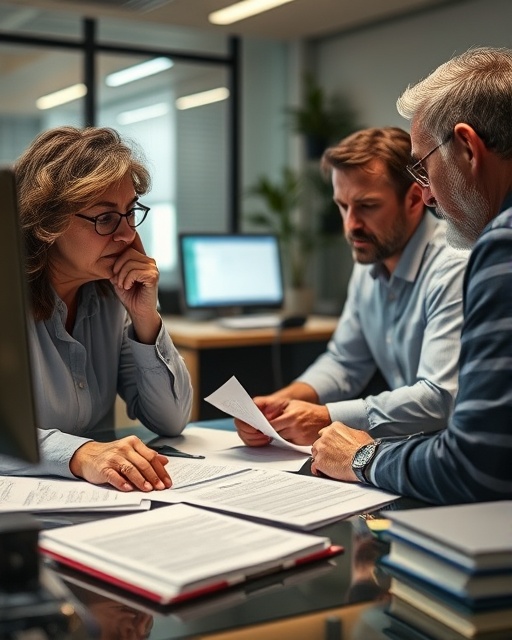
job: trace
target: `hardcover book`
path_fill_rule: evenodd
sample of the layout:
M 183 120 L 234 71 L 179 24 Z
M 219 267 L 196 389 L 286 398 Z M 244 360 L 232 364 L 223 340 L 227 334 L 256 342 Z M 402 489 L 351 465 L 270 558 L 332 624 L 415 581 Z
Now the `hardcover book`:
M 393 596 L 411 605 L 431 618 L 454 630 L 459 634 L 467 638 L 473 638 L 481 634 L 485 634 L 501 632 L 512 634 L 512 606 L 474 612 L 454 607 L 441 598 L 417 589 L 412 585 L 404 582 L 396 578 L 392 578 L 390 591 Z
M 494 502 L 423 508 L 404 511 L 390 511 L 388 516 L 392 523 L 388 535 L 394 548 L 394 562 L 407 561 L 412 546 L 425 552 L 422 560 L 416 558 L 416 565 L 426 566 L 433 556 L 469 572 L 512 572 L 512 501 L 498 501 Z M 408 546 L 398 543 L 407 542 Z

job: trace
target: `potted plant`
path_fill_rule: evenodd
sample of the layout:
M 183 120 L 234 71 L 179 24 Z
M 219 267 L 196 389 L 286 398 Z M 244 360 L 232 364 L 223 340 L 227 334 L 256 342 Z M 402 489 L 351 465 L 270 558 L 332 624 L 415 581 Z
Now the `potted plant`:
M 289 116 L 291 129 L 296 132 L 305 136 L 307 156 L 312 159 L 319 158 L 327 147 L 353 132 L 359 128 L 355 112 L 346 99 L 340 95 L 335 94 L 328 96 L 324 90 L 317 84 L 312 74 L 305 74 L 304 79 L 304 89 L 302 105 L 295 107 L 290 107 L 285 110 Z
M 302 177 L 291 168 L 285 167 L 278 178 L 274 180 L 266 176 L 262 176 L 248 189 L 247 194 L 260 200 L 264 205 L 264 210 L 249 214 L 244 217 L 255 229 L 269 231 L 277 235 L 281 246 L 287 290 L 285 305 L 288 313 L 308 313 L 312 311 L 313 295 L 309 282 L 309 272 L 312 255 L 319 238 L 315 228 L 304 219 L 299 208 L 304 186 Z

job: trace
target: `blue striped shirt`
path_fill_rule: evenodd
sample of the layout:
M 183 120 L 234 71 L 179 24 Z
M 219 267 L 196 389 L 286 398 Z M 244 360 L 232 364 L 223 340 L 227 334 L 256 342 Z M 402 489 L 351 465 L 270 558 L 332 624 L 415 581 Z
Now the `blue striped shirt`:
M 416 436 L 400 442 L 383 442 L 368 473 L 371 482 L 384 489 L 432 503 L 456 503 L 510 499 L 512 495 L 512 194 L 509 195 L 501 213 L 488 225 L 476 243 L 470 257 L 464 281 L 464 320 L 461 338 L 459 389 L 453 414 L 446 430 L 430 436 Z

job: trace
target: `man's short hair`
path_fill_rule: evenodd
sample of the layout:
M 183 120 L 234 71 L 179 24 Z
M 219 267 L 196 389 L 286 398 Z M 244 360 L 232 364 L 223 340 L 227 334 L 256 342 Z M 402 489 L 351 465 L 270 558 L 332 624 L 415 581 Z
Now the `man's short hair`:
M 329 175 L 332 169 L 341 169 L 363 167 L 376 160 L 380 160 L 386 167 L 389 177 L 398 196 L 402 198 L 414 181 L 406 170 L 406 166 L 411 160 L 411 141 L 409 133 L 398 127 L 386 127 L 382 128 L 370 128 L 358 131 L 341 140 L 337 145 L 326 149 L 322 157 L 321 164 L 322 170 Z

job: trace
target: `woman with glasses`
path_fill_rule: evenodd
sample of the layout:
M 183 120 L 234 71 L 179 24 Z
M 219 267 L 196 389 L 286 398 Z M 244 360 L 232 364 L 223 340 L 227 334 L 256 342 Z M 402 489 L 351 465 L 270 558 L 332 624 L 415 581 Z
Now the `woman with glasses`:
M 171 436 L 180 434 L 189 417 L 192 395 L 189 375 L 157 312 L 158 270 L 155 261 L 146 255 L 137 228 L 150 212 L 138 199 L 150 189 L 150 176 L 138 154 L 113 129 L 60 127 L 40 134 L 15 165 L 21 223 L 26 250 L 27 270 L 32 314 L 29 337 L 34 371 L 35 398 L 40 430 L 41 462 L 35 468 L 4 457 L 0 458 L 0 473 L 78 477 L 95 484 L 107 483 L 123 491 L 163 489 L 171 486 L 171 479 L 164 466 L 168 459 L 148 448 L 135 435 L 116 440 L 112 424 L 117 393 L 125 400 L 129 417 L 137 419 L 158 435 Z

